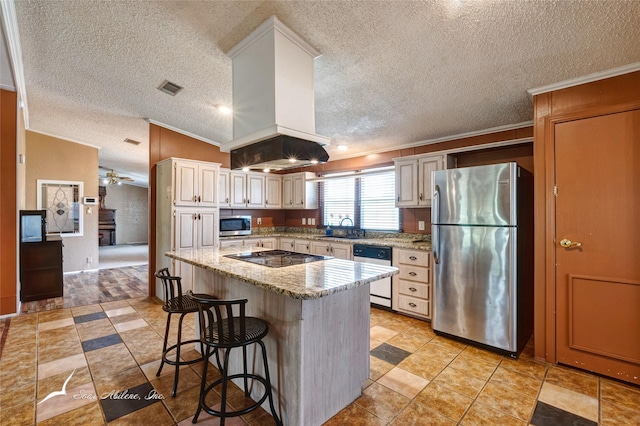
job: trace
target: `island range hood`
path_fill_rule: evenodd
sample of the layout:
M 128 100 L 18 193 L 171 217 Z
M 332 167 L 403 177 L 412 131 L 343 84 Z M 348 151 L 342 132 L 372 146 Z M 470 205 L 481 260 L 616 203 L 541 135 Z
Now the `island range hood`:
M 328 162 L 329 156 L 322 145 L 329 145 L 330 139 L 315 133 L 314 76 L 314 60 L 320 53 L 273 16 L 257 28 L 246 38 L 227 53 L 233 63 L 233 140 L 221 145 L 221 151 L 230 152 L 232 168 L 281 170 Z

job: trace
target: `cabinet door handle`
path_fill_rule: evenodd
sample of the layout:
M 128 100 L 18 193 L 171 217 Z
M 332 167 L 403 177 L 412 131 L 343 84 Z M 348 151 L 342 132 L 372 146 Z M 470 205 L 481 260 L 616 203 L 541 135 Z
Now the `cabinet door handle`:
M 414 261 L 417 260 L 417 257 L 413 256 L 410 256 L 409 259 Z
M 398 195 L 397 197 L 397 201 L 399 202 L 400 201 L 400 197 Z
M 229 197 L 225 198 L 225 203 L 228 203 L 229 202 L 229 198 L 227 198 Z
M 418 290 L 414 287 L 409 287 L 409 290 L 413 292 L 415 292 Z
M 419 200 L 422 201 L 423 199 L 423 195 L 421 192 L 419 195 Z
M 304 200 L 302 198 L 300 204 L 304 204 Z
M 268 199 L 266 199 L 265 202 L 265 204 L 269 204 Z
M 196 201 L 201 202 L 201 196 L 196 197 L 199 199 Z
M 414 276 L 418 275 L 416 274 L 418 273 L 411 271 L 413 272 L 409 272 L 409 275 Z
M 197 216 L 198 221 L 199 220 L 201 220 L 201 216 L 199 213 Z
M 414 308 L 418 306 L 414 303 L 412 302 L 408 304 L 410 305 L 409 306 Z

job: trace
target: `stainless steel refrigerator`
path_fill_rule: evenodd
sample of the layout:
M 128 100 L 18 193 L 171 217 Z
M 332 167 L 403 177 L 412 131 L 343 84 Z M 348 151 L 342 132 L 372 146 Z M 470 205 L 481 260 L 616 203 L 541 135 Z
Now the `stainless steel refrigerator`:
M 533 324 L 533 219 L 532 176 L 514 162 L 508 163 L 434 171 L 432 178 L 432 236 L 434 267 L 434 301 L 433 327 L 434 331 L 492 347 L 516 357 L 532 334 Z

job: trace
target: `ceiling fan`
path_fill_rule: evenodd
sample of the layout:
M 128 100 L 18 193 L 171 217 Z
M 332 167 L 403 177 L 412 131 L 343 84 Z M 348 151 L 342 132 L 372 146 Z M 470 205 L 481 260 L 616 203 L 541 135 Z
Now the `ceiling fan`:
M 125 176 L 121 176 L 112 169 L 106 173 L 105 177 L 101 177 L 103 184 L 109 185 L 113 185 L 115 184 L 120 185 L 124 182 L 134 182 L 134 179 Z

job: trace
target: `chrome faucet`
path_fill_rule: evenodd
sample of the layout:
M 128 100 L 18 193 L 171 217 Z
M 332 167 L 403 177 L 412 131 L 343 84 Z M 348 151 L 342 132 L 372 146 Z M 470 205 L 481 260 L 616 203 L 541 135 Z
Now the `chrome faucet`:
M 346 220 L 349 220 L 351 222 L 351 226 L 354 227 L 354 223 L 352 219 L 348 217 L 344 217 L 346 218 L 341 219 L 339 223 L 339 226 L 343 226 L 343 222 Z

